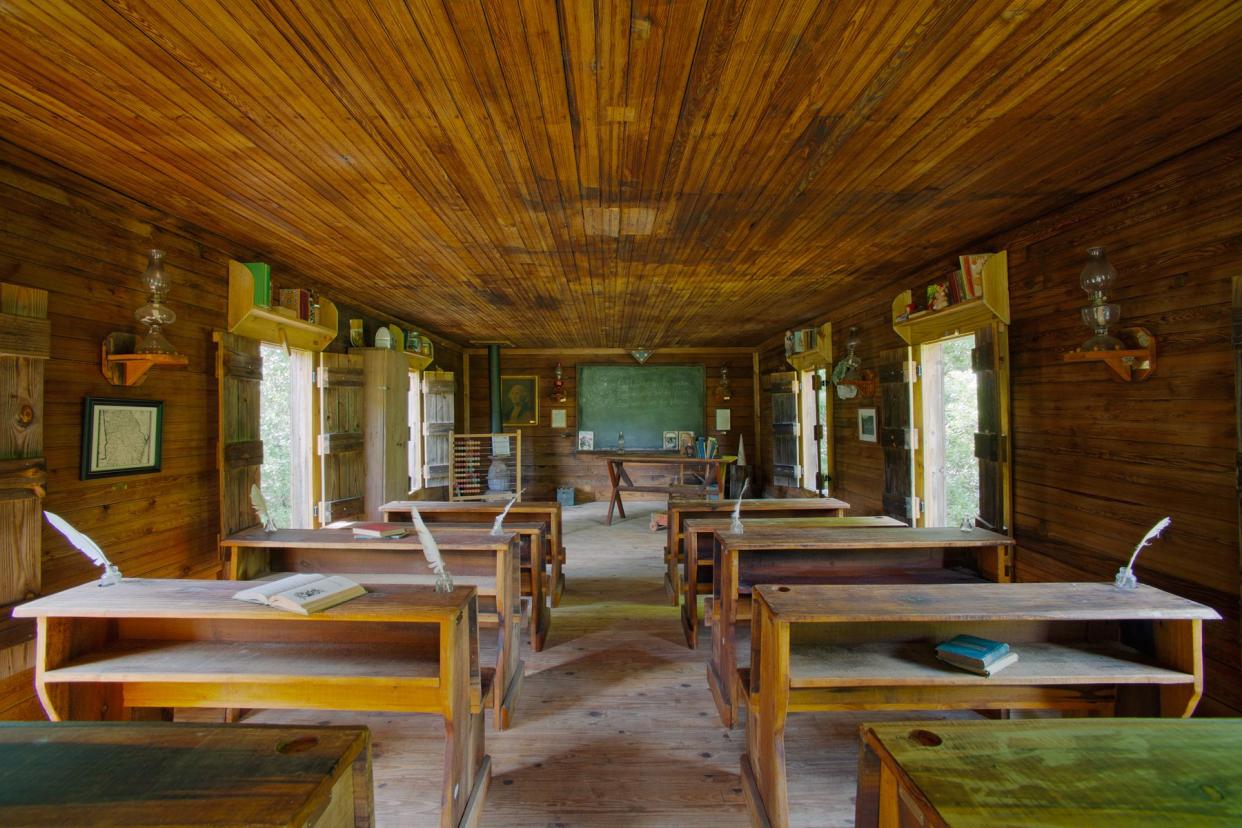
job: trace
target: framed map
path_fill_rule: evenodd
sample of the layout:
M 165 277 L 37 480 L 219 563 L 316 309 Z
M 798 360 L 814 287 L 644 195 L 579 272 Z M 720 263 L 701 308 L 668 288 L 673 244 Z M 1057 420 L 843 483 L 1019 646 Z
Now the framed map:
M 88 396 L 84 400 L 82 447 L 81 479 L 89 479 L 119 475 L 159 472 L 161 465 L 163 401 L 97 398 Z

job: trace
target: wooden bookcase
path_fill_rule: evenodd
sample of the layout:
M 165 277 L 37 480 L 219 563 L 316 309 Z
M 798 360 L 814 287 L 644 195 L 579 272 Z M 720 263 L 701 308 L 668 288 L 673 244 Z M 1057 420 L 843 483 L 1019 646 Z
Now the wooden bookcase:
M 1010 312 L 1008 286 L 1007 251 L 999 251 L 989 258 L 983 269 L 983 292 L 981 297 L 959 302 L 937 311 L 922 312 L 907 320 L 898 320 L 914 298 L 911 290 L 903 291 L 894 298 L 891 308 L 892 323 L 895 331 L 907 344 L 919 344 L 971 332 L 996 319 L 1006 324 L 1010 323 Z

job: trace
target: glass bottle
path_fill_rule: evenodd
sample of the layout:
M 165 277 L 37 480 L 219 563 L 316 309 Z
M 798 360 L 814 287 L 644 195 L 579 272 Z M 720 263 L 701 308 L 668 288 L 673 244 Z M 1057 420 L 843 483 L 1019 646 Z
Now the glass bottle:
M 625 451 L 625 438 L 623 432 L 619 432 L 618 437 L 617 446 L 619 451 Z

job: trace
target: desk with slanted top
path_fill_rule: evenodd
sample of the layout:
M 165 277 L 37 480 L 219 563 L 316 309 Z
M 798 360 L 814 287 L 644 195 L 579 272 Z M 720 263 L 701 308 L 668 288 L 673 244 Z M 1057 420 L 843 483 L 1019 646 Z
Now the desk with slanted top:
M 549 580 L 544 591 L 549 595 L 552 607 L 559 606 L 565 585 L 563 570 L 566 558 L 562 537 L 562 511 L 559 502 L 520 501 L 513 504 L 506 519 L 525 523 L 536 522 L 544 526 L 546 544 L 544 558 L 550 568 Z M 411 508 L 417 508 L 425 523 L 482 523 L 490 528 L 496 517 L 504 511 L 506 503 L 457 501 L 394 501 L 381 506 L 380 511 L 384 521 L 408 522 L 412 520 Z
M 367 710 L 439 714 L 443 717 L 446 733 L 440 828 L 476 825 L 490 777 L 490 759 L 483 753 L 482 685 L 478 651 L 476 591 L 462 586 L 445 595 L 429 587 L 373 585 L 370 593 L 309 617 L 236 600 L 231 595 L 253 584 L 241 581 L 127 579 L 115 586 L 84 585 L 16 607 L 13 616 L 37 619 L 36 690 L 51 720 L 125 720 L 142 708 L 253 708 Z
M 1 722 L 0 737 L 0 825 L 28 828 L 58 828 L 62 826 L 146 828 L 175 825 L 203 828 L 262 828 L 369 828 L 374 825 L 370 731 L 364 727 L 306 727 L 302 726 L 95 722 L 87 723 Z
M 1151 825 L 1242 826 L 1242 767 L 1237 760 L 1242 738 L 1242 719 L 1122 719 L 1109 721 L 1072 719 L 1068 720 L 910 722 L 863 725 L 856 816 L 858 828 L 881 825 L 916 825 L 985 828 L 1000 825 L 1037 825 L 1043 828 L 1142 824 Z
M 681 609 L 683 630 L 688 647 L 696 649 L 699 620 L 698 607 L 699 591 L 705 587 L 710 594 L 712 563 L 716 531 L 730 532 L 731 519 L 686 519 L 682 532 L 683 545 L 687 552 L 684 556 L 682 582 L 685 597 Z M 852 528 L 899 527 L 907 526 L 902 521 L 886 516 L 850 516 L 846 517 L 814 517 L 744 518 L 743 527 L 783 527 L 789 529 L 827 528 L 840 529 Z M 709 614 L 712 600 L 709 596 L 706 600 Z
M 281 572 L 341 574 L 361 583 L 435 585 L 416 533 L 396 538 L 355 538 L 350 528 L 281 529 L 271 534 L 255 526 L 226 538 L 220 545 L 229 552 L 228 576 L 239 581 Z M 442 560 L 456 581 L 476 588 L 479 596 L 479 622 L 497 627 L 496 659 L 487 682 L 491 687 L 494 724 L 500 731 L 509 728 L 524 670 L 520 655 L 522 612 L 518 582 L 519 545 L 513 532 L 494 537 L 483 527 L 449 528 L 437 526 L 435 536 Z M 532 628 L 536 625 L 532 601 Z
M 737 500 L 701 500 L 670 497 L 667 509 L 667 538 L 665 548 L 666 573 L 665 588 L 674 606 L 680 601 L 684 590 L 680 567 L 686 558 L 685 525 L 688 520 L 727 517 L 733 510 Z M 764 499 L 743 499 L 740 506 L 743 517 L 783 518 L 824 516 L 829 517 L 843 517 L 851 505 L 837 498 L 794 498 Z
M 1086 710 L 1110 715 L 1117 708 L 1140 714 L 1153 704 L 1163 717 L 1189 717 L 1197 704 L 1203 687 L 1202 620 L 1221 618 L 1210 608 L 1145 585 L 1127 592 L 1103 583 L 970 584 L 805 586 L 759 586 L 755 591 L 750 668 L 738 674 L 747 691 L 747 754 L 741 760 L 743 786 L 756 825 L 788 826 L 784 731 L 789 712 L 876 710 L 1017 709 Z M 971 634 L 1007 642 L 1020 660 L 988 679 L 937 661 L 933 646 L 957 634 Z M 1155 691 L 1150 703 L 1141 691 Z
M 748 619 L 751 607 L 750 593 L 757 584 L 923 583 L 977 581 L 980 576 L 1005 583 L 1011 579 L 1011 551 L 1015 541 L 1007 536 L 983 530 L 936 529 L 901 527 L 841 528 L 821 529 L 753 526 L 738 536 L 726 530 L 713 533 L 713 596 L 708 612 L 712 630 L 712 652 L 707 668 L 709 685 L 724 725 L 732 727 L 736 722 L 738 705 L 737 669 L 738 621 Z M 961 555 L 978 570 L 955 566 Z

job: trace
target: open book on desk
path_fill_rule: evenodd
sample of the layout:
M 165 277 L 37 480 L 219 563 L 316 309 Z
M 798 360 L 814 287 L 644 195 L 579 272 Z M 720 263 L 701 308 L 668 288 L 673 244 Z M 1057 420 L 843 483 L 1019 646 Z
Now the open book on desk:
M 365 588 L 349 579 L 342 576 L 328 576 L 316 574 L 299 574 L 261 584 L 238 592 L 233 595 L 235 599 L 268 606 L 305 615 L 320 611 L 351 600 L 366 593 Z

